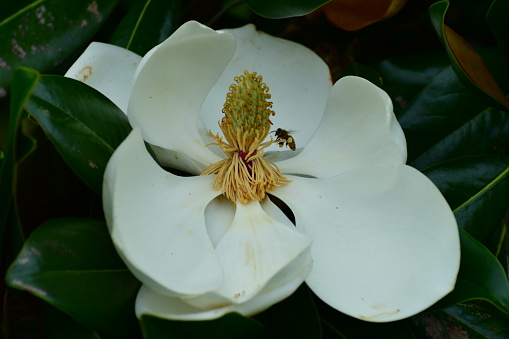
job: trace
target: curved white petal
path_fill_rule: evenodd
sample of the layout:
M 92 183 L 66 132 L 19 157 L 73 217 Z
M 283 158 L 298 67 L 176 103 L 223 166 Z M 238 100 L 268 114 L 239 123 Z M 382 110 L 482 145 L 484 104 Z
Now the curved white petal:
M 311 265 L 310 255 L 300 256 L 301 261 L 296 261 L 284 269 L 255 297 L 244 303 L 236 304 L 231 304 L 208 310 L 204 310 L 193 306 L 186 302 L 184 298 L 166 296 L 158 293 L 143 285 L 140 290 L 137 297 L 135 309 L 136 314 L 140 319 L 143 314 L 154 315 L 161 318 L 176 320 L 209 320 L 221 317 L 227 313 L 236 312 L 246 316 L 254 315 L 281 301 L 291 295 L 302 283 L 310 271 Z M 300 271 L 295 269 L 297 266 L 301 267 Z
M 126 264 L 138 279 L 160 293 L 170 295 L 193 295 L 217 289 L 222 283 L 223 273 L 206 229 L 204 213 L 207 205 L 219 193 L 212 189 L 213 176 L 185 177 L 178 177 L 161 169 L 150 156 L 146 149 L 139 129 L 135 128 L 114 153 L 106 168 L 103 186 L 103 202 L 106 218 L 115 247 Z
M 245 303 L 260 293 L 275 276 L 293 262 L 292 270 L 302 271 L 302 266 L 308 266 L 307 259 L 310 239 L 301 233 L 294 227 L 289 227 L 276 221 L 266 214 L 258 201 L 252 201 L 247 204 L 236 204 L 235 215 L 232 223 L 218 243 L 215 249 L 223 268 L 224 278 L 222 286 L 217 290 L 192 298 L 186 299 L 186 302 L 203 309 L 217 308 L 217 305 Z M 288 280 L 288 276 L 293 277 L 292 271 L 278 277 L 284 279 L 283 284 Z
M 208 233 L 215 248 L 233 221 L 235 214 L 235 208 L 232 202 L 222 195 L 220 195 L 211 201 L 207 206 L 205 213 L 205 217 Z M 293 229 L 295 227 L 282 211 L 269 199 L 263 199 L 260 203 L 265 213 L 271 218 Z
M 146 62 L 157 50 L 160 46 L 165 45 L 171 42 L 175 42 L 186 39 L 193 36 L 205 36 L 210 35 L 211 29 L 195 21 L 190 21 L 185 23 L 181 26 L 173 33 L 172 33 L 171 37 L 160 44 L 155 46 L 144 55 L 136 71 L 135 76 L 135 80 L 139 73 L 144 66 Z
M 235 215 L 235 209 L 234 205 L 231 200 L 227 199 L 224 195 L 219 195 L 208 204 L 205 211 L 205 218 L 208 234 L 215 248 L 225 233 L 232 223 Z
M 66 77 L 76 79 L 94 88 L 106 96 L 120 108 L 126 114 L 127 108 L 133 84 L 134 74 L 137 67 L 142 58 L 138 55 L 128 50 L 112 45 L 96 42 L 92 42 L 84 52 L 65 74 Z
M 252 24 L 240 28 L 224 30 L 234 35 L 237 44 L 237 48 L 233 57 L 221 76 L 206 98 L 200 114 L 206 127 L 215 134 L 220 131 L 217 123 L 223 117 L 222 110 L 229 87 L 233 82 L 235 76 L 242 75 L 245 70 L 258 73 L 270 89 L 271 99 L 276 115 L 271 118 L 274 128 L 282 128 L 295 131 L 293 134 L 297 141 L 297 147 L 303 147 L 312 136 L 321 120 L 332 83 L 329 70 L 324 61 L 316 54 L 304 46 L 290 41 L 274 37 L 256 30 Z M 280 150 L 276 144 L 266 150 Z
M 293 229 L 295 226 L 292 222 L 282 211 L 279 207 L 268 198 L 261 201 L 261 205 L 266 214 L 275 220 Z
M 315 134 L 301 153 L 295 157 L 278 162 L 278 166 L 283 173 L 298 174 L 303 174 L 320 178 L 329 177 L 357 168 L 379 164 L 404 164 L 406 160 L 406 142 L 400 126 L 397 122 L 393 112 L 391 99 L 385 92 L 363 78 L 350 76 L 339 79 L 331 90 L 323 119 Z
M 198 115 L 204 99 L 223 71 L 235 51 L 235 40 L 230 34 L 217 32 L 196 22 L 188 22 L 182 26 L 153 52 L 148 59 L 143 59 L 143 65 L 135 81 L 128 109 L 128 117 L 132 126 L 139 126 L 145 140 L 151 144 L 180 153 L 185 154 L 197 161 L 202 168 L 222 159 L 205 147 L 203 140 L 208 140 L 207 131 L 200 129 Z
M 455 218 L 446 202 L 437 189 L 425 176 L 411 167 L 386 165 L 360 169 L 331 178 L 321 179 L 290 177 L 291 183 L 272 193 L 287 203 L 295 214 L 297 227 L 313 238 L 311 252 L 314 263 L 312 271 L 306 281 L 313 291 L 324 301 L 341 312 L 360 319 L 376 322 L 394 321 L 411 316 L 427 308 L 451 291 L 454 287 L 460 259 L 459 238 Z
M 144 284 L 140 290 L 136 302 L 136 313 L 139 318 L 144 314 L 150 314 L 163 318 L 181 320 L 205 320 L 217 318 L 229 312 L 236 312 L 248 316 L 258 313 L 291 295 L 307 277 L 312 265 L 309 249 L 309 239 L 299 234 L 293 226 L 280 224 L 261 211 L 260 204 L 253 202 L 247 205 L 238 205 L 234 221 L 217 246 L 217 250 L 225 270 L 225 280 L 230 281 L 217 292 L 197 297 L 182 298 L 161 295 Z M 267 199 L 262 203 L 265 209 L 282 219 L 281 212 L 274 211 L 274 205 Z M 213 206 L 222 211 L 228 210 L 230 205 L 224 206 L 222 201 L 215 201 Z M 250 296 L 249 287 L 254 291 Z M 238 290 L 237 286 L 242 286 L 242 291 Z M 239 291 L 230 296 L 231 291 Z

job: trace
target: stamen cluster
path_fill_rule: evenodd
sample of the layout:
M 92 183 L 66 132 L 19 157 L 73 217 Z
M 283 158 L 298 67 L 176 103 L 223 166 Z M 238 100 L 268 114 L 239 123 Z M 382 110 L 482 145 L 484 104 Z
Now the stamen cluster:
M 263 157 L 264 149 L 274 143 L 271 137 L 269 141 L 264 142 L 270 131 L 271 125 L 270 116 L 275 115 L 271 108 L 269 89 L 262 81 L 262 77 L 244 70 L 244 74 L 234 78 L 235 82 L 229 88 L 222 111 L 225 115 L 219 123 L 222 132 L 225 140 L 219 135 L 211 135 L 216 141 L 213 145 L 220 146 L 227 158 L 209 166 L 203 170 L 202 174 L 217 174 L 213 186 L 214 190 L 221 190 L 226 197 L 234 202 L 239 201 L 244 204 L 253 200 L 262 200 L 265 196 L 267 191 L 271 191 L 276 187 L 289 182 L 280 172 L 276 165 Z

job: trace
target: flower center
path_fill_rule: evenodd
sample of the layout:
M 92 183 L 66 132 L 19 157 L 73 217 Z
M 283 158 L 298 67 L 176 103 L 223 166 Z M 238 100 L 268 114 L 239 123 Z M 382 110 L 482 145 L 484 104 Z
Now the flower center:
M 260 201 L 265 197 L 266 192 L 289 182 L 280 172 L 276 165 L 263 157 L 264 149 L 275 142 L 271 137 L 269 141 L 264 141 L 269 133 L 271 125 L 270 116 L 276 113 L 270 109 L 273 103 L 266 100 L 270 99 L 269 88 L 262 81 L 262 77 L 256 74 L 245 71 L 243 75 L 234 78 L 235 83 L 230 86 L 222 112 L 225 114 L 219 124 L 225 140 L 219 134 L 215 135 L 209 132 L 216 142 L 208 145 L 218 145 L 228 157 L 209 166 L 202 171 L 202 175 L 217 174 L 212 187 L 216 190 L 221 190 L 224 195 L 235 203 L 239 201 L 244 204 L 254 200 Z

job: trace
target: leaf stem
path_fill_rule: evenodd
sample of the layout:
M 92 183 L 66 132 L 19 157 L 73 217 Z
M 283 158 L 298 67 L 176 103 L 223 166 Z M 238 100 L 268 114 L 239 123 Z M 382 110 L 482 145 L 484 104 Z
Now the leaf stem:
M 225 14 L 232 9 L 237 6 L 246 1 L 244 0 L 235 0 L 237 1 L 233 1 L 232 3 L 225 7 L 214 16 L 206 25 L 210 27 L 212 27 L 214 23 L 218 20 Z

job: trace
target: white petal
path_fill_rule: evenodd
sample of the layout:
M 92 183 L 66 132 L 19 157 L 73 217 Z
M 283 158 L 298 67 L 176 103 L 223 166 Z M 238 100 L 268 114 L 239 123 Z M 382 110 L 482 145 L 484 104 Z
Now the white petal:
M 391 100 L 386 93 L 368 81 L 358 77 L 343 77 L 336 83 L 330 93 L 323 119 L 317 131 L 303 151 L 298 156 L 276 163 L 282 172 L 294 174 L 303 174 L 320 178 L 333 176 L 357 168 L 379 164 L 404 164 L 406 160 L 406 144 L 403 133 L 394 115 Z
M 327 98 L 332 85 L 329 69 L 323 60 L 311 50 L 297 43 L 274 37 L 256 30 L 252 24 L 237 29 L 225 30 L 235 36 L 237 47 L 235 54 L 216 84 L 212 89 L 205 101 L 200 114 L 207 129 L 211 129 L 214 134 L 219 132 L 218 121 L 223 117 L 221 112 L 229 86 L 233 83 L 235 76 L 242 75 L 245 70 L 258 73 L 270 89 L 271 99 L 276 115 L 271 118 L 275 129 L 280 127 L 289 130 L 294 130 L 298 148 L 304 146 L 312 136 L 319 124 L 323 114 Z M 269 149 L 279 150 L 278 145 L 273 145 Z
M 220 195 L 211 201 L 207 206 L 205 212 L 205 219 L 208 233 L 211 240 L 215 248 L 229 227 L 232 223 L 235 215 L 235 211 L 233 203 L 228 199 L 222 195 Z
M 129 104 L 128 117 L 132 126 L 139 126 L 145 140 L 151 144 L 180 153 L 185 154 L 197 161 L 202 168 L 222 159 L 206 148 L 204 141 L 210 139 L 207 135 L 208 131 L 199 129 L 200 125 L 198 115 L 204 99 L 228 63 L 235 50 L 235 40 L 229 33 L 218 33 L 196 22 L 188 22 L 181 27 L 155 50 L 148 59 L 144 60 L 144 64 L 136 79 Z
M 309 235 L 313 240 L 311 252 L 314 263 L 312 271 L 306 281 L 313 291 L 324 301 L 341 312 L 360 319 L 376 322 L 394 321 L 411 316 L 427 308 L 451 291 L 454 287 L 459 266 L 460 252 L 456 221 L 448 205 L 435 186 L 421 173 L 409 166 L 379 166 L 352 171 L 329 179 L 316 179 L 291 177 L 291 183 L 272 193 L 286 202 L 295 214 L 297 227 Z
M 264 212 L 259 202 L 253 201 L 245 205 L 238 203 L 236 206 L 235 215 L 232 223 L 215 248 L 223 269 L 224 275 L 223 285 L 216 291 L 194 298 L 185 299 L 187 302 L 200 308 L 216 308 L 218 304 L 239 304 L 247 302 L 261 292 L 274 277 L 292 263 L 292 269 L 299 272 L 303 270 L 302 266 L 308 266 L 308 248 L 310 244 L 309 238 L 297 231 L 295 227 L 289 227 L 274 220 Z M 280 282 L 272 282 L 279 285 L 284 285 L 289 277 L 293 280 L 294 274 L 287 272 L 277 278 L 284 280 Z
M 130 95 L 132 89 L 134 74 L 139 62 L 141 61 L 141 57 L 134 53 L 123 48 L 112 45 L 96 42 L 92 42 L 84 52 L 65 74 L 66 77 L 76 79 L 94 88 L 106 96 L 119 107 L 122 111 L 126 113 Z
M 213 176 L 185 177 L 178 177 L 161 169 L 150 156 L 146 149 L 139 129 L 135 128 L 114 153 L 107 167 L 104 180 L 103 196 L 105 213 L 112 238 L 117 250 L 127 265 L 139 280 L 161 293 L 169 295 L 193 295 L 216 289 L 222 284 L 222 270 L 207 232 L 204 215 L 207 204 L 219 194 L 212 189 Z
M 205 211 L 205 217 L 208 233 L 215 248 L 233 221 L 235 215 L 235 211 L 233 203 L 222 195 L 220 195 L 209 203 Z M 293 230 L 295 227 L 282 211 L 269 199 L 265 199 L 260 203 L 265 213 L 278 222 L 288 226 Z
M 180 27 L 171 35 L 171 39 L 166 40 L 160 44 L 155 46 L 144 55 L 136 71 L 135 76 L 135 80 L 139 73 L 146 63 L 157 50 L 160 46 L 186 39 L 190 37 L 195 36 L 206 35 L 204 36 L 210 35 L 211 29 L 195 21 L 190 21 L 185 23 Z
M 283 213 L 281 209 L 277 206 L 269 199 L 266 199 L 262 200 L 261 205 L 263 209 L 270 217 L 279 222 L 291 228 L 294 228 L 295 226 L 289 218 Z
M 136 300 L 135 312 L 138 318 L 145 314 L 152 315 L 162 318 L 176 320 L 209 320 L 221 317 L 227 313 L 236 312 L 246 316 L 254 315 L 281 301 L 289 296 L 300 286 L 307 275 L 311 266 L 311 263 L 308 258 L 308 266 L 302 266 L 303 269 L 295 274 L 293 267 L 288 268 L 296 275 L 292 280 L 286 280 L 284 284 L 280 285 L 276 284 L 269 284 L 259 295 L 245 303 L 229 305 L 208 310 L 199 309 L 185 302 L 182 298 L 166 296 L 159 294 L 145 285 L 141 287 Z M 282 274 L 287 272 L 283 269 Z M 282 279 L 277 280 L 282 282 Z

